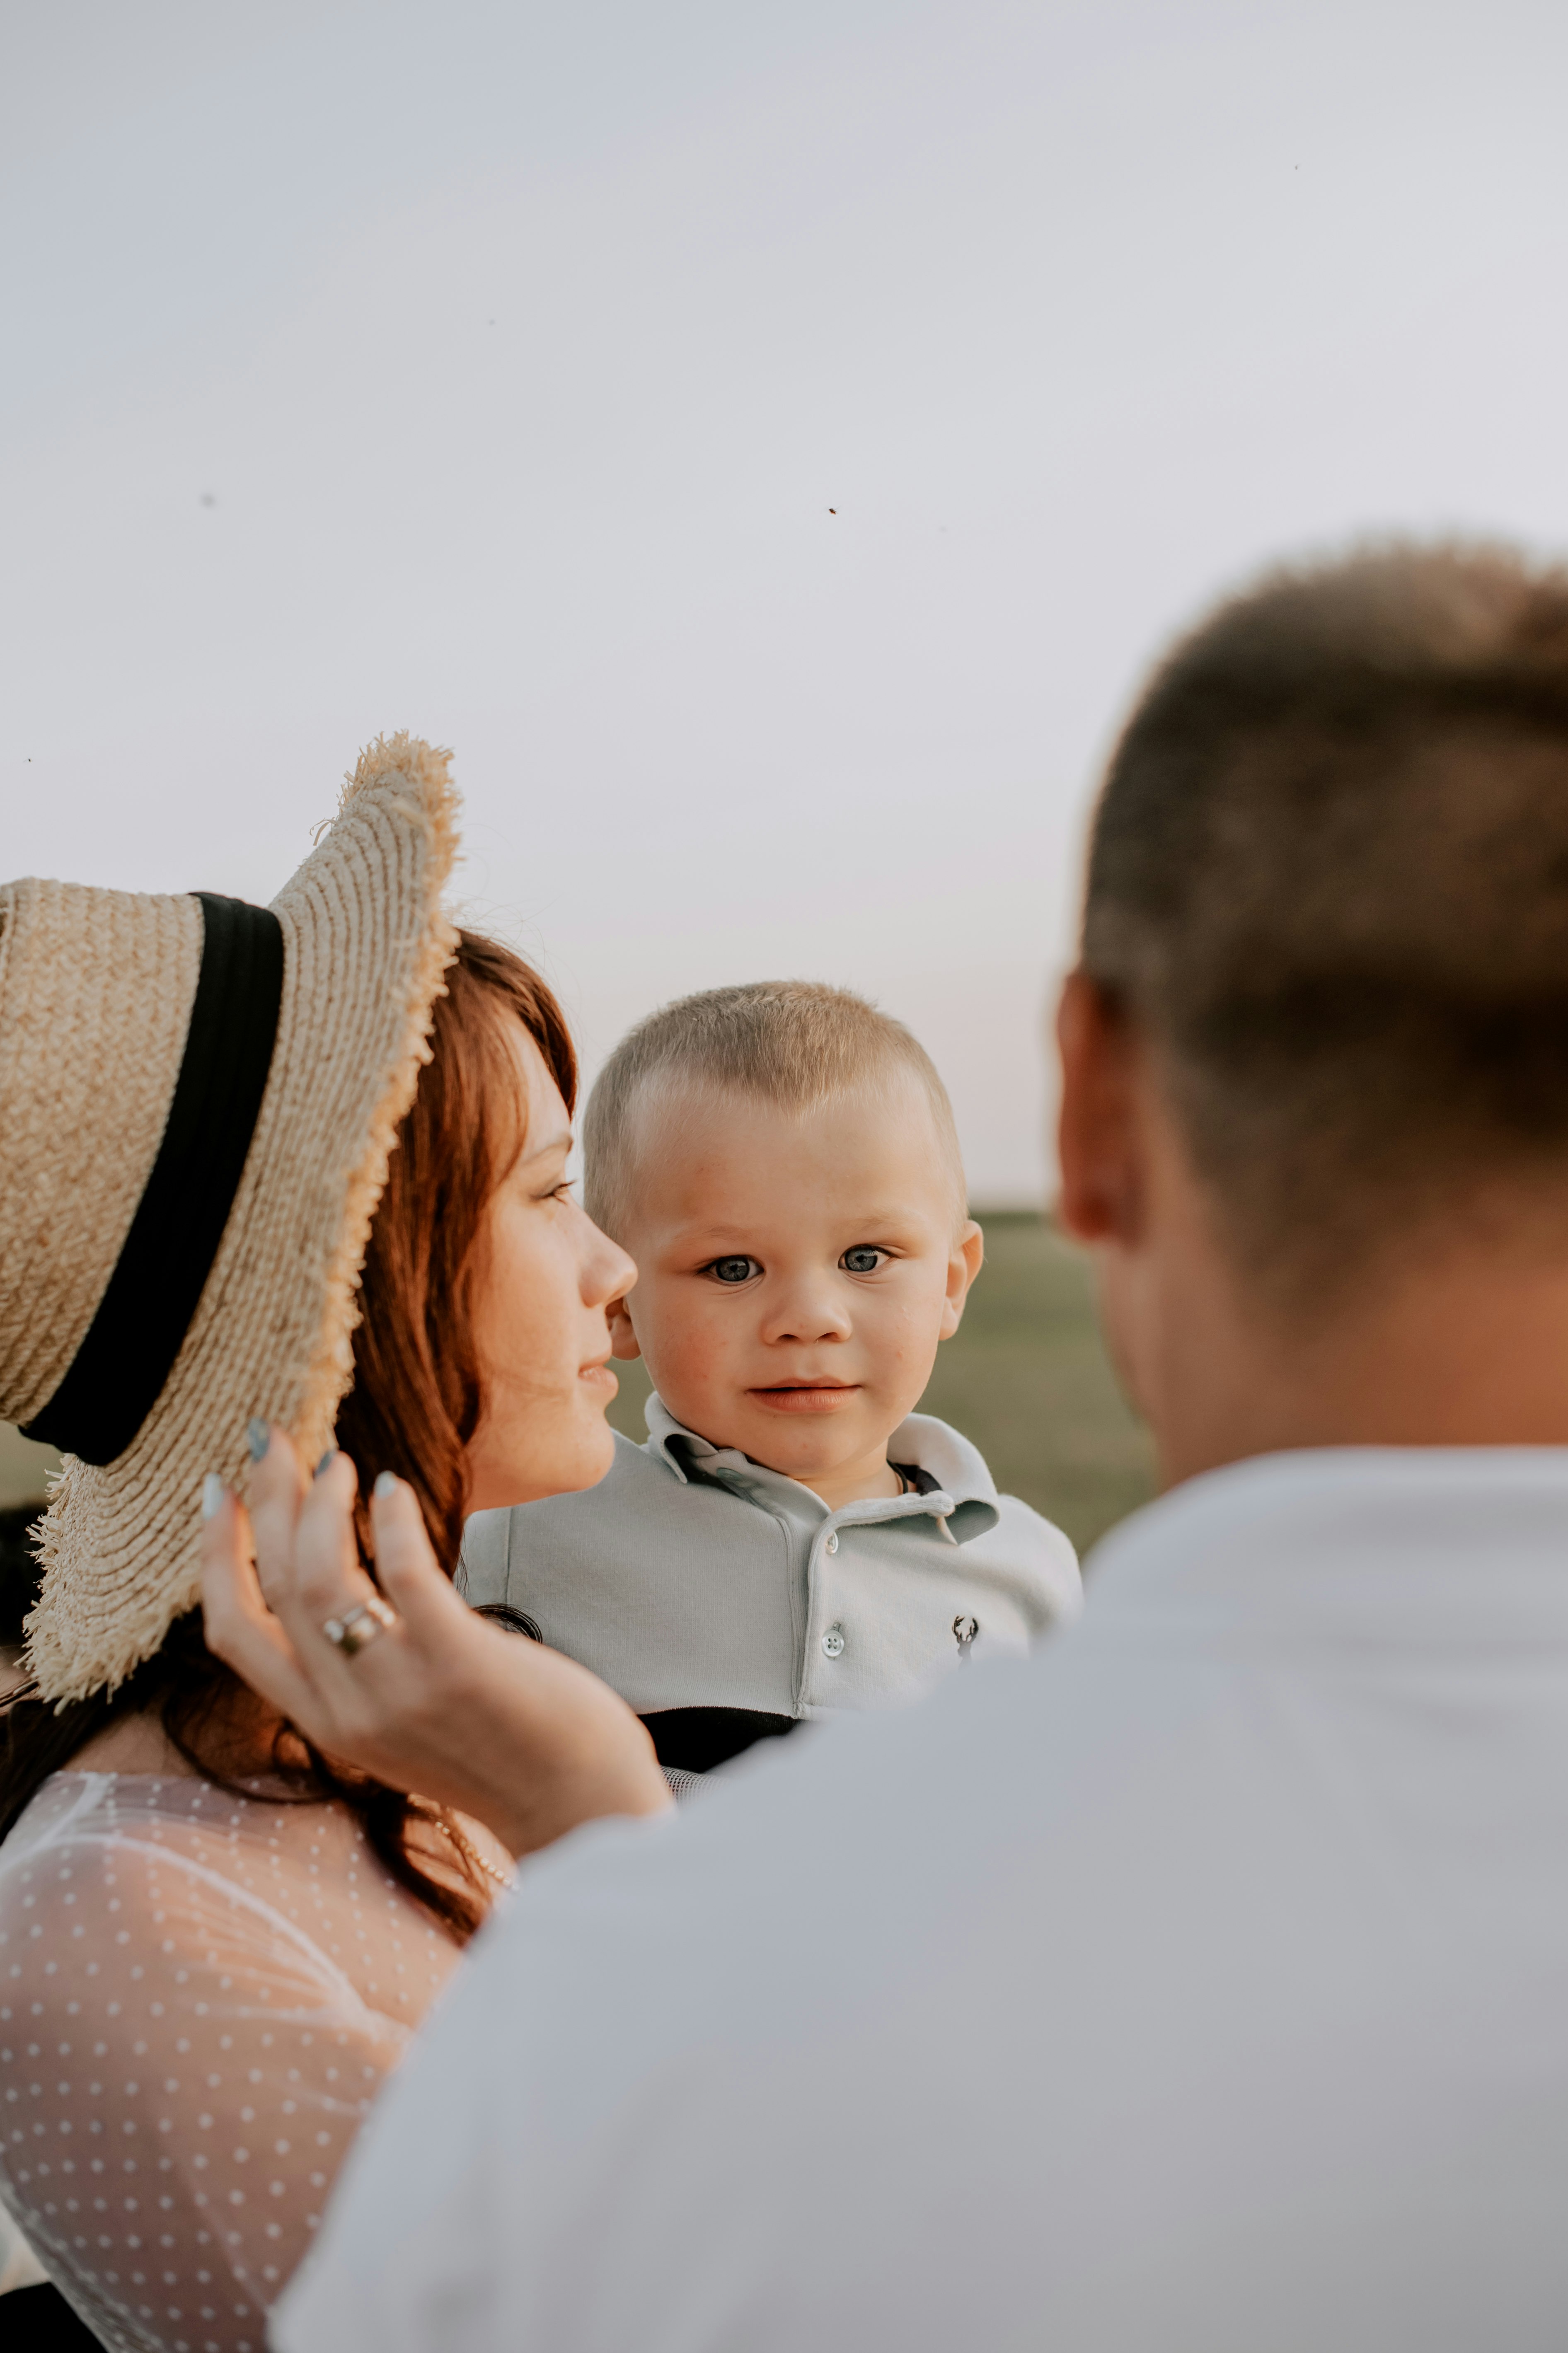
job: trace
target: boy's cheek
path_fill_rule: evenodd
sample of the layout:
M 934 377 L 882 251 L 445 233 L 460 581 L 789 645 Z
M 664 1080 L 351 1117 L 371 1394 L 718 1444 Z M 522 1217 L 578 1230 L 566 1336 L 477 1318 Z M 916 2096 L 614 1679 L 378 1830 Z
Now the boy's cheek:
M 688 1344 L 694 1323 L 693 1302 L 682 1295 L 681 1286 L 645 1275 L 627 1300 L 628 1310 L 645 1357 L 651 1362 L 673 1363 Z
M 733 1356 L 733 1338 L 721 1323 L 698 1314 L 670 1322 L 655 1316 L 649 1328 L 638 1327 L 650 1374 L 672 1410 L 680 1411 L 676 1396 L 692 1401 L 723 1390 Z
M 931 1377 L 943 1332 L 940 1304 L 933 1301 L 928 1312 L 902 1314 L 881 1334 L 874 1352 L 879 1386 L 888 1405 L 901 1403 L 904 1410 L 913 1409 Z
M 681 1380 L 688 1386 L 706 1388 L 721 1387 L 735 1366 L 736 1356 L 731 1336 L 723 1329 L 704 1323 L 684 1328 L 673 1346 L 667 1351 Z
M 927 1351 L 933 1354 L 940 1337 L 947 1302 L 945 1284 L 938 1286 L 928 1282 L 887 1297 L 874 1323 L 863 1320 L 859 1333 L 865 1345 L 890 1366 L 919 1361 Z

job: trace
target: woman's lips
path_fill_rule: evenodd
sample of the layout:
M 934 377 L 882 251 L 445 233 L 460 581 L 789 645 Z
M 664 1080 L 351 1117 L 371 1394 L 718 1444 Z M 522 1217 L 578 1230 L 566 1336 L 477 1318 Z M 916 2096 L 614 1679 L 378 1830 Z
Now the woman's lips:
M 615 1398 L 619 1391 L 618 1377 L 606 1361 L 584 1365 L 579 1371 L 579 1379 L 597 1396 L 602 1397 L 607 1402 Z
M 822 1384 L 819 1385 L 782 1385 L 751 1389 L 748 1394 L 764 1406 L 786 1412 L 829 1412 L 842 1409 L 859 1394 L 859 1384 Z

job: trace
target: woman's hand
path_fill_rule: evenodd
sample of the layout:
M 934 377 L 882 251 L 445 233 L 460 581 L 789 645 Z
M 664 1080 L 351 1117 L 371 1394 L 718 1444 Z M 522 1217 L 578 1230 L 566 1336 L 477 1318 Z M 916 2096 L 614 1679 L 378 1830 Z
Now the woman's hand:
M 485 1824 L 519 1857 L 598 1816 L 659 1812 L 672 1801 L 647 1731 L 620 1698 L 588 1671 L 543 1645 L 502 1630 L 467 1608 L 437 1565 L 413 1491 L 385 1473 L 369 1503 L 372 1542 L 382 1593 L 397 1617 L 355 1652 L 334 1642 L 323 1629 L 377 1595 L 358 1560 L 351 1520 L 356 1491 L 355 1467 L 340 1454 L 308 1482 L 287 1434 L 277 1429 L 254 1476 L 252 1514 L 227 1490 L 205 1525 L 202 1599 L 207 1645 L 316 1746 L 396 1788 L 464 1811 Z

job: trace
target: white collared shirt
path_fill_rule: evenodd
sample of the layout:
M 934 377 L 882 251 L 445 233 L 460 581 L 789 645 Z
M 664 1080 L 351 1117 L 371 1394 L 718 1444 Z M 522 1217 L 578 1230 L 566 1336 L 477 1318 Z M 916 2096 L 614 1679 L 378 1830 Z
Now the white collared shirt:
M 272 2323 L 280 2353 L 1548 2353 L 1568 2323 L 1568 1454 L 1558 1450 L 1365 1450 L 1277 1456 L 1197 1479 L 1121 1526 L 1092 1562 L 1086 1619 L 1069 1641 L 948 1680 L 916 1710 L 842 1717 L 810 1742 L 753 1754 L 679 1820 L 591 1826 L 533 1862 L 374 2116 L 310 2259 Z
M 642 1713 L 712 1706 L 797 1717 L 906 1703 L 959 1661 L 1023 1653 L 1048 1626 L 1077 1616 L 1082 1592 L 1075 1553 L 1067 1536 L 1018 1499 L 999 1495 L 979 1450 L 938 1419 L 911 1414 L 889 1440 L 890 1460 L 924 1473 L 927 1492 L 853 1502 L 832 1511 L 810 1487 L 683 1428 L 654 1393 L 645 1407 L 650 1437 L 642 1448 L 618 1435 L 613 1467 L 594 1489 L 473 1516 L 467 1525 L 458 1585 L 472 1603 L 505 1603 L 530 1615 L 549 1644 L 591 1668 Z

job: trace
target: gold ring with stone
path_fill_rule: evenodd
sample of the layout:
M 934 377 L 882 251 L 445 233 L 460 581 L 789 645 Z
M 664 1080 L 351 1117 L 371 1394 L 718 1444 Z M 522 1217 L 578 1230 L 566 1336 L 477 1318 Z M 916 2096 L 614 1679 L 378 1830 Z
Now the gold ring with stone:
M 352 1658 L 374 1642 L 383 1632 L 398 1624 L 397 1613 L 380 1596 L 376 1595 L 323 1623 L 322 1632 L 345 1657 Z

